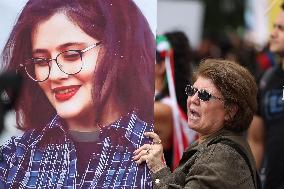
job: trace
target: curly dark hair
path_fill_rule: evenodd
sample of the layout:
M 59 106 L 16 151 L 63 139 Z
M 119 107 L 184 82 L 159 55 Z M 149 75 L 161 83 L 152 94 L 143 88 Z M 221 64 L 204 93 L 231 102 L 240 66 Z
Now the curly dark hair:
M 200 65 L 194 74 L 194 80 L 195 82 L 199 76 L 210 79 L 214 84 L 220 91 L 224 99 L 224 103 L 226 112 L 230 112 L 233 105 L 237 105 L 238 109 L 236 113 L 230 120 L 225 122 L 225 128 L 234 132 L 242 132 L 247 130 L 252 120 L 253 116 L 256 111 L 257 107 L 257 86 L 254 78 L 247 69 L 241 66 L 237 63 L 232 61 L 215 59 L 206 59 L 202 60 Z

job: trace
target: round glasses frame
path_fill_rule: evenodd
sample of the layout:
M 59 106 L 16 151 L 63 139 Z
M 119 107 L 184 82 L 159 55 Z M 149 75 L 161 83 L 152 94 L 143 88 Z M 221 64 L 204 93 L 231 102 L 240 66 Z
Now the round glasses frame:
M 28 63 L 20 64 L 19 66 L 19 70 L 20 68 L 24 68 L 24 69 L 29 78 L 36 82 L 41 82 L 46 81 L 49 77 L 51 69 L 50 61 L 51 63 L 54 59 L 59 68 L 62 72 L 68 75 L 74 75 L 78 73 L 82 70 L 83 66 L 83 62 L 82 57 L 84 53 L 100 45 L 101 43 L 101 41 L 100 41 L 82 50 L 69 50 L 61 52 L 55 57 L 57 58 L 52 59 L 36 58 L 32 58 L 28 60 L 33 60 L 33 61 L 37 59 L 39 60 L 43 60 L 47 62 L 48 68 L 48 73 L 45 79 L 39 80 L 35 79 L 29 72 L 27 69 L 27 65 L 32 63 Z M 63 54 L 68 52 L 76 52 L 80 56 L 80 60 L 82 63 L 79 70 L 73 73 L 69 73 L 63 70 L 62 67 L 63 67 L 61 63 L 58 62 L 58 57 L 59 57 Z M 18 73 L 18 68 L 17 71 Z

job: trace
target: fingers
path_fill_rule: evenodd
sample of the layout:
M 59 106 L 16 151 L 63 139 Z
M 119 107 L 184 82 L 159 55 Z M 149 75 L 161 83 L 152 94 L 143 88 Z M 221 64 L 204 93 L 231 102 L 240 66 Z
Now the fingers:
M 143 150 L 151 149 L 151 144 L 145 144 L 133 152 L 135 156 L 136 155 L 138 154 Z
M 159 139 L 159 136 L 154 132 L 144 132 L 144 135 L 148 137 L 150 137 L 154 139 L 157 139 L 155 138 Z
M 145 132 L 144 135 L 153 139 L 153 144 L 161 144 L 161 140 L 157 134 L 153 132 Z
M 153 140 L 153 144 L 161 144 L 161 140 Z
M 139 160 L 142 156 L 146 156 L 150 154 L 150 150 L 152 149 L 148 148 L 150 149 L 145 149 L 141 151 L 136 155 L 133 156 L 133 160 L 135 161 Z
M 163 154 L 163 148 L 161 144 L 161 141 L 159 137 L 156 133 L 152 132 L 145 132 L 144 135 L 153 139 L 153 140 L 152 144 L 145 144 L 133 152 L 134 156 L 133 155 L 133 159 L 137 164 L 141 164 L 142 162 L 146 162 L 148 167 L 151 169 L 156 170 L 155 167 L 159 165 L 163 165 L 164 166 L 163 162 L 161 161 Z
M 150 149 L 147 149 L 146 152 L 147 155 L 149 155 L 149 153 Z
M 147 155 L 144 155 L 140 156 L 140 158 L 136 159 L 132 159 L 136 161 L 135 162 L 138 164 L 141 164 L 142 162 L 147 161 Z
M 152 147 L 151 148 L 151 144 L 145 144 L 138 149 L 133 152 L 134 156 L 133 155 L 133 160 L 136 161 L 137 164 L 143 163 L 142 162 L 147 160 L 147 154 L 148 156 Z

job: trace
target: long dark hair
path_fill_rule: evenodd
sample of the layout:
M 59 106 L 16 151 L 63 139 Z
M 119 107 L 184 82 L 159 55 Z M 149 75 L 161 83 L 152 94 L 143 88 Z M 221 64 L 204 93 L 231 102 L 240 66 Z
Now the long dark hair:
M 13 29 L 4 49 L 2 56 L 5 67 L 9 70 L 16 70 L 19 64 L 23 63 L 26 59 L 31 57 L 31 34 L 35 26 L 48 19 L 57 12 L 63 13 L 86 33 L 92 37 L 102 41 L 102 54 L 97 64 L 93 79 L 93 89 L 92 93 L 95 106 L 94 107 L 95 122 L 100 123 L 103 111 L 105 107 L 115 105 L 108 103 L 109 95 L 113 97 L 118 110 L 123 115 L 134 110 L 141 119 L 153 123 L 153 101 L 154 87 L 153 83 L 155 52 L 155 40 L 147 22 L 140 10 L 131 0 L 29 0 L 21 13 L 17 22 Z M 18 125 L 22 128 L 37 128 L 45 125 L 56 111 L 49 102 L 47 98 L 38 86 L 38 84 L 25 77 L 23 89 L 17 108 L 17 119 Z
M 178 103 L 184 112 L 187 112 L 186 102 L 187 100 L 187 96 L 184 91 L 186 85 L 191 83 L 192 73 L 192 69 L 191 65 L 192 59 L 192 51 L 190 45 L 190 43 L 184 32 L 180 31 L 171 31 L 173 32 L 168 32 L 164 34 L 169 42 L 172 48 L 173 48 L 174 70 L 175 90 L 177 98 Z M 162 90 L 160 96 L 161 94 L 160 98 L 164 97 L 169 95 L 169 89 L 167 83 Z M 163 61 L 164 59 L 157 54 L 156 53 L 156 58 L 157 62 Z

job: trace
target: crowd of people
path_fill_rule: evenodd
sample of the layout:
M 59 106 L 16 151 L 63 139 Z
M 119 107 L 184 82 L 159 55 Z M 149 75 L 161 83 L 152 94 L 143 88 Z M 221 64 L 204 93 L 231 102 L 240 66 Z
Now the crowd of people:
M 283 152 L 282 137 L 283 129 L 282 129 L 284 114 L 284 97 L 283 88 L 284 84 L 283 80 L 284 76 L 283 56 L 284 52 L 284 3 L 281 7 L 282 9 L 273 24 L 273 30 L 271 31 L 269 40 L 264 48 L 260 50 L 252 43 L 236 33 L 232 32 L 217 34 L 213 33 L 209 34 L 205 34 L 198 48 L 192 49 L 179 46 L 174 46 L 173 51 L 185 51 L 188 49 L 187 54 L 191 56 L 178 57 L 183 59 L 187 69 L 182 65 L 175 62 L 177 58 L 174 57 L 174 69 L 182 69 L 189 70 L 187 81 L 191 83 L 193 73 L 200 69 L 200 63 L 206 58 L 212 58 L 232 61 L 246 68 L 253 76 L 258 88 L 257 103 L 257 111 L 253 112 L 254 114 L 250 127 L 243 133 L 249 143 L 256 164 L 256 168 L 261 175 L 261 180 L 257 180 L 258 186 L 267 189 L 280 189 L 284 187 L 283 176 L 284 165 L 281 161 Z M 154 174 L 156 178 L 161 179 L 161 186 L 170 185 L 180 185 L 174 180 L 181 176 L 179 172 L 180 167 L 169 176 L 170 170 L 164 169 L 165 165 L 161 169 L 161 174 Z M 151 149 L 147 152 L 153 151 L 155 157 L 160 155 L 161 150 L 157 147 L 152 147 L 146 146 L 144 149 Z M 170 169 L 172 161 L 168 162 L 168 157 L 167 146 L 163 150 L 166 157 L 166 164 Z M 143 160 L 143 148 L 140 148 L 139 162 Z M 160 54 L 156 58 L 157 63 L 156 67 L 160 67 Z M 182 84 L 182 79 L 176 79 L 176 83 Z M 153 136 L 155 140 L 163 139 L 161 137 Z M 182 91 L 176 87 L 177 99 L 178 97 L 178 91 Z M 183 104 L 182 100 L 178 99 L 178 104 Z M 159 126 L 159 121 L 155 121 L 155 126 Z M 154 164 L 159 165 L 157 158 Z M 173 119 L 167 116 L 167 120 Z M 190 44 L 187 38 L 185 41 Z M 167 98 L 169 98 L 169 94 L 166 94 Z M 191 115 L 188 111 L 186 115 Z M 188 186 L 192 186 L 187 181 Z M 184 161 L 181 165 L 182 168 Z

